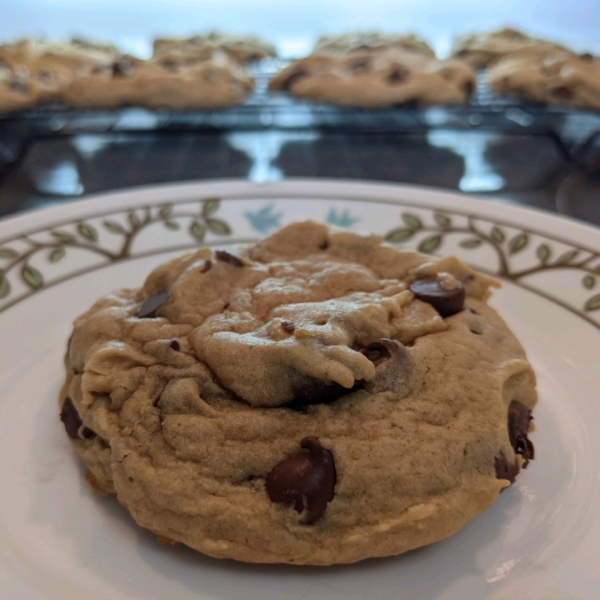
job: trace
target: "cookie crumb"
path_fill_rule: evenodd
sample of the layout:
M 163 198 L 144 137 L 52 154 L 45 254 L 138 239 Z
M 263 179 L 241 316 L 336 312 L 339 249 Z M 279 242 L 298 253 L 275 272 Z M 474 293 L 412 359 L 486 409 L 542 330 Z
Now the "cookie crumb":
M 157 542 L 162 545 L 167 546 L 174 547 L 178 547 L 181 543 L 161 535 L 157 535 Z

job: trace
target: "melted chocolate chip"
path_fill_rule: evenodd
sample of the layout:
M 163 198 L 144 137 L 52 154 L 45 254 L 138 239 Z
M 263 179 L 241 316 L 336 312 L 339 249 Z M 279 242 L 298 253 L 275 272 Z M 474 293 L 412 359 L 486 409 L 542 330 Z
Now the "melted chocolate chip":
M 282 328 L 287 332 L 290 333 L 294 333 L 295 329 L 295 327 L 293 323 L 289 321 L 285 320 L 284 319 L 281 323 Z
M 19 78 L 15 78 L 12 82 L 10 86 L 11 89 L 18 92 L 23 93 L 27 93 L 28 89 L 28 87 L 25 81 Z
M 177 340 L 173 340 L 170 344 L 170 348 L 174 350 L 175 351 L 180 351 L 180 345 L 178 341 Z
M 471 96 L 474 90 L 474 83 L 470 80 L 466 80 L 461 86 L 461 87 L 468 99 Z
M 503 479 L 508 480 L 511 484 L 515 482 L 516 476 L 519 472 L 519 467 L 517 462 L 509 463 L 503 453 L 501 453 L 495 457 L 495 471 L 497 479 Z
M 387 82 L 392 85 L 395 85 L 404 82 L 410 76 L 410 72 L 407 68 L 402 65 L 394 65 L 387 77 Z
M 95 437 L 97 435 L 94 431 L 87 427 L 85 427 L 82 431 L 81 433 L 84 439 L 91 439 Z
M 178 64 L 175 60 L 167 58 L 163 60 L 162 60 L 160 64 L 166 69 L 170 71 L 174 72 L 178 70 Z
M 594 56 L 590 53 L 586 53 L 588 52 L 581 54 L 580 53 L 579 58 L 585 61 L 592 62 L 594 61 Z
M 67 397 L 64 402 L 60 414 L 60 418 L 64 425 L 69 437 L 76 439 L 79 437 L 79 429 L 83 423 L 71 399 Z
M 410 286 L 410 290 L 414 293 L 416 298 L 433 306 L 443 318 L 459 313 L 463 308 L 465 297 L 465 289 L 461 282 L 457 282 L 457 286 L 453 289 L 446 289 L 438 278 L 431 277 L 425 277 L 413 281 Z
M 333 499 L 336 480 L 336 473 L 333 455 L 330 451 L 322 447 L 317 437 L 308 437 L 301 440 L 300 444 L 301 448 L 308 450 L 308 454 L 302 453 L 281 462 L 267 475 L 265 487 L 271 501 L 294 508 L 298 513 L 305 513 L 302 523 L 310 525 L 318 521 L 323 515 L 329 502 Z
M 133 66 L 130 60 L 124 57 L 123 57 L 113 62 L 112 67 L 112 74 L 117 77 L 122 76 L 127 76 L 131 75 L 132 70 Z
M 168 297 L 168 292 L 166 291 L 151 297 L 144 302 L 138 311 L 136 315 L 139 318 L 156 318 L 158 309 L 164 304 Z
M 412 362 L 406 347 L 399 342 L 391 339 L 381 338 L 362 347 L 359 351 L 373 362 L 376 369 L 375 376 L 372 380 L 362 386 L 364 390 L 371 394 L 393 390 L 398 398 L 403 398 L 410 393 L 411 387 Z
M 396 345 L 396 342 L 382 338 L 381 340 L 370 343 L 360 349 L 360 353 L 370 360 L 377 367 L 391 357 L 392 350 L 390 349 L 390 345 Z
M 212 268 L 213 264 L 211 260 L 207 260 L 204 265 L 202 269 L 200 271 L 201 273 L 205 273 L 207 272 Z
M 244 265 L 243 261 L 238 257 L 232 254 L 227 251 L 221 250 L 217 250 L 215 253 L 217 260 L 224 262 L 232 266 L 237 267 L 243 267 Z
M 508 414 L 508 427 L 509 439 L 515 453 L 519 454 L 525 459 L 524 468 L 529 461 L 534 459 L 534 447 L 532 443 L 528 438 L 529 427 L 532 420 L 531 410 L 521 403 L 513 399 L 509 405 Z
M 363 70 L 368 70 L 371 65 L 371 59 L 367 57 L 362 57 L 352 61 L 349 65 L 349 70 L 353 73 Z
M 559 86 L 551 90 L 552 95 L 559 100 L 563 100 L 567 101 L 572 99 L 574 95 L 574 91 L 570 88 L 565 86 Z
M 357 382 L 353 388 L 348 389 L 335 382 L 328 382 L 316 379 L 306 378 L 295 385 L 293 390 L 294 400 L 284 406 L 293 410 L 302 411 L 309 405 L 326 404 L 333 402 L 345 394 L 349 393 L 355 389 L 360 382 Z
M 308 72 L 303 69 L 294 69 L 288 76 L 281 84 L 281 89 L 284 91 L 289 91 L 294 84 L 301 79 L 308 76 Z

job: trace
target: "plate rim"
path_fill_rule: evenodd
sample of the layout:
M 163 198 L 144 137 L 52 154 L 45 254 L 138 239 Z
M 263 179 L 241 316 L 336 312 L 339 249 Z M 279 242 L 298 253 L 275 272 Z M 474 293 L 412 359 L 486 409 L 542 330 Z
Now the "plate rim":
M 299 197 L 396 206 L 430 210 L 435 217 L 442 211 L 467 219 L 469 223 L 477 219 L 486 223 L 514 229 L 520 232 L 518 236 L 527 240 L 533 235 L 571 247 L 565 254 L 573 254 L 570 265 L 561 262 L 561 256 L 553 262 L 538 255 L 538 270 L 565 268 L 583 270 L 582 284 L 591 294 L 600 273 L 600 262 L 593 267 L 587 264 L 600 261 L 600 228 L 538 209 L 512 205 L 496 199 L 489 200 L 451 191 L 421 186 L 342 179 L 291 178 L 279 181 L 259 183 L 243 179 L 214 179 L 139 186 L 90 195 L 80 200 L 28 212 L 0 220 L 0 250 L 12 250 L 2 246 L 23 240 L 30 243 L 29 236 L 45 233 L 55 235 L 54 228 L 79 225 L 85 220 L 100 218 L 132 211 L 144 210 L 149 214 L 160 205 L 178 206 L 196 201 L 205 202 L 213 196 L 229 201 L 258 199 L 287 201 Z M 582 305 L 577 306 L 518 279 L 524 272 L 511 273 L 508 259 L 514 248 L 503 249 L 504 240 L 499 243 L 493 240 L 493 233 L 482 239 L 490 243 L 500 262 L 499 272 L 478 268 L 484 272 L 516 284 L 561 306 L 600 330 L 600 322 L 590 315 L 600 307 L 600 294 L 593 295 Z M 142 257 L 128 254 L 106 263 L 74 271 L 49 283 L 44 283 L 40 272 L 28 278 L 21 273 L 21 279 L 30 287 L 27 291 L 0 304 L 0 314 L 36 293 L 92 270 L 101 269 L 118 260 L 130 260 Z M 17 257 L 4 269 L 0 268 L 0 301 L 10 294 L 10 283 L 5 275 L 24 257 Z M 216 245 L 197 241 L 169 248 L 183 252 L 199 245 Z M 455 231 L 440 225 L 438 233 L 443 236 Z M 581 263 L 574 263 L 574 255 L 589 254 Z M 223 245 L 249 240 L 220 239 Z M 56 242 L 65 251 L 70 242 Z M 22 269 L 29 263 L 26 257 Z M 258 234 L 249 239 L 259 239 Z
M 468 194 L 458 191 L 420 185 L 384 182 L 376 180 L 335 178 L 299 178 L 286 178 L 280 181 L 254 182 L 244 178 L 220 178 L 161 183 L 121 188 L 107 191 L 91 193 L 59 205 L 38 208 L 0 218 L 0 236 L 6 227 L 18 227 L 28 223 L 32 218 L 50 222 L 54 214 L 58 217 L 64 213 L 77 212 L 87 212 L 87 208 L 100 201 L 114 201 L 161 191 L 166 192 L 172 191 L 180 194 L 201 187 L 211 188 L 218 186 L 226 186 L 232 189 L 254 188 L 257 192 L 269 189 L 284 191 L 286 187 L 303 186 L 309 188 L 315 186 L 330 188 L 365 190 L 379 190 L 383 192 L 401 191 L 410 195 L 420 196 L 426 194 L 443 202 L 448 202 L 459 197 L 461 201 L 491 208 L 492 213 L 496 209 L 504 208 L 518 215 L 541 218 L 554 225 L 572 227 L 588 234 L 600 235 L 600 227 L 583 221 L 569 215 L 560 215 L 541 208 L 518 205 L 501 199 Z M 50 226 L 62 224 L 62 221 L 49 223 Z M 517 223 L 505 224 L 519 227 Z M 537 233 L 547 233 L 537 230 L 531 230 Z M 0 244 L 5 242 L 2 236 Z

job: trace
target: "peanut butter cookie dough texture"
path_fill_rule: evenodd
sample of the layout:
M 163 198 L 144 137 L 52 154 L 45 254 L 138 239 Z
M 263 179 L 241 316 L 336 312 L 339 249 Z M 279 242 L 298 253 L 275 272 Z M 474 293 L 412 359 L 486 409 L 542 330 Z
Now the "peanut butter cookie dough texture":
M 311 221 L 290 225 L 253 246 L 226 250 L 200 249 L 155 268 L 140 289 L 123 289 L 107 295 L 76 320 L 65 361 L 67 376 L 60 398 L 61 418 L 74 447 L 88 469 L 87 478 L 100 493 L 116 495 L 140 525 L 154 531 L 160 540 L 185 544 L 211 556 L 251 562 L 328 565 L 396 554 L 448 537 L 489 507 L 535 455 L 530 439 L 531 411 L 536 401 L 535 376 L 517 339 L 486 301 L 498 281 L 475 272 L 453 257 L 437 259 L 387 246 L 380 238 L 335 230 Z

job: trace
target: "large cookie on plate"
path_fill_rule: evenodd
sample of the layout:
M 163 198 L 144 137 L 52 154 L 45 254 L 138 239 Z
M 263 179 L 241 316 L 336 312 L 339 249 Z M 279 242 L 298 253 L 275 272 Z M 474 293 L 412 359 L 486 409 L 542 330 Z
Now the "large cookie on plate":
M 164 539 L 183 543 L 212 556 L 253 562 L 327 565 L 401 553 L 449 536 L 489 507 L 534 454 L 528 434 L 536 394 L 534 374 L 518 341 L 487 302 L 490 287 L 498 283 L 468 268 L 453 257 L 437 259 L 387 246 L 377 236 L 362 236 L 307 222 L 290 225 L 254 246 L 234 250 L 199 249 L 154 269 L 141 289 L 124 289 L 108 295 L 76 320 L 66 359 L 67 379 L 60 397 L 61 417 L 74 446 L 88 468 L 88 480 L 102 493 L 115 493 L 137 522 Z

